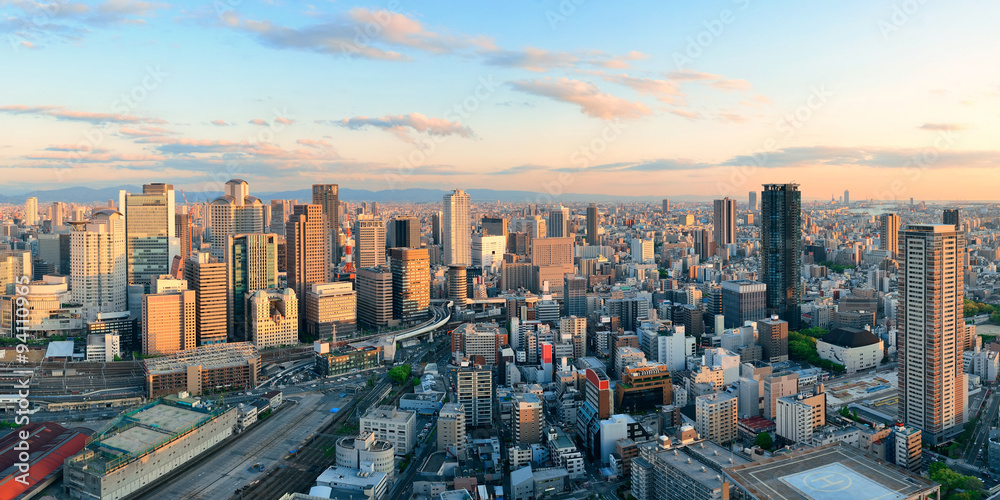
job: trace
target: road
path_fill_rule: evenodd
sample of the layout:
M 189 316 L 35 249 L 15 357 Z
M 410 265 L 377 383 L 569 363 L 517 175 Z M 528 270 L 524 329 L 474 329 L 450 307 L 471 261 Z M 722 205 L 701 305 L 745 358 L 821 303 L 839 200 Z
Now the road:
M 979 454 L 985 444 L 990 428 L 995 425 L 1000 407 L 1000 396 L 994 389 L 982 405 L 983 410 L 977 423 L 963 458 L 970 464 L 977 468 L 985 464 L 985 461 L 981 459 Z

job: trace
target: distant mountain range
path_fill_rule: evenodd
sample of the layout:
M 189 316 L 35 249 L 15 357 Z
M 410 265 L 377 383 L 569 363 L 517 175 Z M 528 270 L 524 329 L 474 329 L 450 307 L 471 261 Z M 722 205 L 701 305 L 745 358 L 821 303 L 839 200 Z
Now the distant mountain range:
M 537 204 L 622 201 L 629 202 L 648 202 L 659 203 L 662 197 L 644 196 L 620 196 L 601 194 L 564 193 L 558 196 L 528 191 L 481 189 L 466 189 L 474 201 L 539 203 Z M 123 189 L 134 193 L 141 192 L 141 186 L 119 186 L 104 188 L 72 187 L 49 190 L 37 190 L 20 194 L 0 195 L 0 203 L 23 204 L 28 197 L 37 197 L 39 203 L 50 203 L 56 201 L 75 203 L 92 203 L 118 199 L 119 191 Z M 443 194 L 451 190 L 442 190 L 418 188 L 373 191 L 340 187 L 340 200 L 354 202 L 362 201 L 426 203 L 441 203 Z M 265 201 L 273 199 L 295 199 L 301 201 L 311 200 L 311 189 L 275 192 L 255 192 L 251 187 L 251 194 Z M 186 191 L 185 194 L 190 202 L 203 202 L 219 196 L 222 192 L 192 192 Z M 670 196 L 671 201 L 706 201 L 712 199 L 716 196 L 683 196 Z M 179 205 L 185 201 L 178 189 L 176 200 Z

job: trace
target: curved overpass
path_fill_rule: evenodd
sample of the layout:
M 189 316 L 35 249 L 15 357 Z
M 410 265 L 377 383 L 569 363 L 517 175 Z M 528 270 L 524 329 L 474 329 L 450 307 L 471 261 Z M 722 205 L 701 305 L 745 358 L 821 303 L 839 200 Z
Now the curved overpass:
M 443 308 L 437 305 L 431 305 L 432 317 L 425 322 L 410 329 L 383 336 L 383 338 L 392 338 L 396 341 L 404 340 L 425 335 L 439 328 L 447 323 L 451 318 L 450 309 L 453 303 L 449 300 Z

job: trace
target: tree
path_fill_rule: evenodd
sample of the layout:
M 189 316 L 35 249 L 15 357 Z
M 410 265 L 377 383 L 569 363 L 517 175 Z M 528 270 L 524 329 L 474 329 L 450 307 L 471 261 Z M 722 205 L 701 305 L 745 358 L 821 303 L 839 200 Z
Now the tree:
M 404 365 L 396 366 L 389 370 L 388 374 L 390 378 L 394 383 L 398 384 L 402 384 L 410 378 L 412 369 L 409 364 L 402 364 Z
M 769 432 L 762 432 L 756 435 L 755 444 L 761 448 L 766 450 L 770 449 L 773 444 L 773 439 Z

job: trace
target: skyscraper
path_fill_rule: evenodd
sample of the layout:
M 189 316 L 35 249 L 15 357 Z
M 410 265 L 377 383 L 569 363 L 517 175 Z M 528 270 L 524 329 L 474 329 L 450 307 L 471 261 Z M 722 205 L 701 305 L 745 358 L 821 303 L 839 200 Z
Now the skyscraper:
M 110 209 L 104 209 L 95 213 L 89 222 L 75 221 L 70 237 L 71 241 L 71 267 L 68 271 L 71 276 L 71 288 L 72 298 L 83 307 L 84 321 L 94 321 L 99 313 L 125 311 L 127 307 L 127 266 L 125 236 L 125 220 L 120 212 Z
M 665 213 L 669 212 L 670 208 L 670 203 L 669 199 L 663 199 L 662 202 L 662 212 Z
M 332 262 L 339 262 L 339 240 L 338 236 L 340 228 L 339 185 L 335 184 L 314 184 L 312 187 L 313 196 L 312 203 L 321 206 L 325 217 L 329 234 Z
M 38 202 L 36 197 L 30 197 L 26 199 L 25 207 L 24 226 L 33 226 L 38 224 Z
M 388 325 L 393 318 L 393 276 L 389 269 L 384 267 L 377 268 L 358 268 L 356 276 L 357 298 L 357 316 L 358 322 L 370 329 L 374 329 Z
M 426 316 L 430 302 L 430 265 L 428 249 L 392 248 L 390 252 L 393 298 L 393 316 L 397 319 L 404 321 L 409 321 Z
M 800 282 L 802 245 L 801 230 L 801 195 L 797 184 L 765 184 L 762 194 L 761 215 L 762 222 L 761 237 L 761 267 L 762 281 L 767 285 L 767 305 L 769 313 L 777 315 L 789 323 L 790 330 L 798 330 L 800 321 L 800 307 L 802 287 Z
M 766 318 L 766 284 L 749 280 L 722 281 L 721 288 L 722 314 L 724 315 L 724 328 L 733 328 L 743 326 L 746 321 L 757 321 Z
M 355 240 L 353 256 L 356 267 L 377 267 L 385 264 L 385 238 L 386 234 L 385 223 L 383 219 L 369 215 L 359 215 L 355 220 L 353 233 Z
M 600 223 L 599 215 L 597 207 L 595 204 L 591 203 L 588 207 L 586 213 L 586 224 L 587 222 L 586 236 L 587 244 L 592 246 L 599 245 L 598 236 L 598 230 Z
M 188 283 L 189 288 L 196 292 L 196 344 L 199 346 L 226 343 L 230 325 L 228 302 L 229 294 L 227 276 L 227 264 L 211 257 L 207 252 L 194 252 L 184 264 L 184 278 Z
M 561 206 L 557 209 L 550 210 L 547 228 L 547 237 L 569 237 L 569 209 Z
M 292 215 L 286 225 L 286 248 L 287 286 L 295 291 L 295 297 L 303 297 L 312 284 L 328 282 L 330 274 L 329 240 L 326 236 L 326 222 L 322 206 L 315 204 L 294 206 Z
M 961 225 L 960 216 L 960 210 L 957 208 L 953 208 L 951 209 L 944 209 L 942 218 L 943 224 L 949 224 L 954 226 L 956 231 L 960 231 L 962 229 Z
M 268 231 L 275 234 L 284 235 L 285 231 L 285 226 L 288 217 L 291 213 L 291 208 L 293 204 L 288 200 L 272 200 L 270 201 L 271 209 L 271 217 L 269 223 L 269 227 Z
M 253 293 L 248 300 L 247 311 L 247 328 L 248 338 L 258 349 L 266 347 L 298 344 L 299 320 L 299 301 L 294 291 L 288 288 L 279 290 L 259 290 Z
M 880 249 L 888 251 L 895 257 L 898 253 L 898 237 L 900 225 L 900 216 L 893 213 L 879 215 L 880 237 Z
M 122 190 L 119 195 L 119 211 L 125 216 L 126 232 L 126 251 L 128 266 L 128 280 L 130 284 L 142 285 L 147 294 L 150 290 L 151 279 L 169 273 L 173 257 L 180 254 L 180 243 L 176 236 L 174 191 L 172 185 L 160 183 L 143 185 L 143 194 L 132 194 Z
M 192 243 L 190 222 L 190 218 L 188 214 L 174 214 L 175 224 L 175 233 L 179 242 L 179 254 L 182 261 L 186 261 L 192 251 Z
M 242 234 L 230 236 L 228 242 L 228 253 L 225 260 L 229 282 L 229 313 L 236 338 L 246 342 L 245 334 L 246 304 L 250 294 L 261 289 L 275 289 L 279 286 L 278 275 L 278 234 Z
M 52 211 L 51 224 L 53 228 L 56 228 L 63 225 L 64 214 L 65 204 L 62 202 L 53 202 L 52 207 Z
M 257 198 L 250 195 L 248 183 L 241 179 L 232 179 L 225 184 L 226 193 L 215 199 L 210 205 L 211 233 L 211 243 L 210 252 L 212 257 L 222 262 L 225 258 L 227 241 L 230 235 L 252 233 L 263 233 L 265 225 L 263 203 Z
M 713 222 L 714 230 L 713 234 L 716 244 L 716 249 L 722 249 L 726 245 L 736 243 L 736 220 L 737 216 L 736 201 L 727 197 L 720 200 L 714 200 Z
M 471 264 L 471 229 L 470 210 L 471 198 L 464 190 L 456 189 L 451 193 L 444 195 L 443 200 L 442 225 L 441 229 L 444 251 L 444 261 L 446 265 L 467 266 Z
M 394 236 L 393 246 L 398 247 L 421 248 L 421 228 L 420 219 L 413 217 L 395 217 L 393 230 Z
M 357 296 L 351 283 L 347 281 L 312 285 L 304 298 L 305 303 L 305 333 L 308 338 L 331 340 L 335 341 L 339 338 L 348 338 L 354 335 L 356 327 Z
M 757 191 L 750 191 L 749 194 L 748 206 L 749 210 L 754 211 L 758 210 L 757 201 Z
M 433 245 L 443 245 L 442 232 L 442 214 L 441 210 L 436 212 L 432 213 L 431 219 L 432 233 Z
M 897 346 L 899 350 L 899 414 L 907 426 L 918 427 L 931 445 L 937 445 L 962 431 L 966 400 L 962 353 L 964 332 L 962 259 L 965 249 L 964 232 L 956 230 L 953 224 L 911 225 L 899 232 L 899 297 Z
M 845 190 L 844 193 L 843 198 L 845 207 L 850 205 L 850 195 L 848 190 Z

